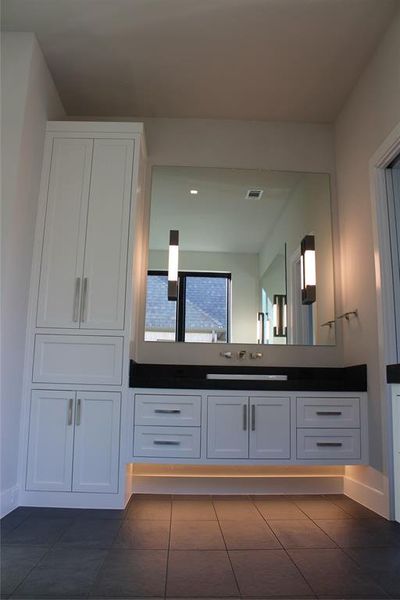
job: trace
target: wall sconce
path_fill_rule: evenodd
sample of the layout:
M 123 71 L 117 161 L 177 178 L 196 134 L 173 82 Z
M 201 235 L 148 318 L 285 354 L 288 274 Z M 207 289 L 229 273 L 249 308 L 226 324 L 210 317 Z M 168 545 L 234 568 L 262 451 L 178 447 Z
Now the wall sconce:
M 260 344 L 264 344 L 265 342 L 265 316 L 264 312 L 258 312 L 257 315 L 257 343 Z
M 178 276 L 179 242 L 179 230 L 170 230 L 169 239 L 168 273 L 168 301 L 176 301 L 178 297 Z
M 274 337 L 287 337 L 287 304 L 286 295 L 282 294 L 275 294 L 273 298 L 273 333 Z
M 302 305 L 310 305 L 316 301 L 316 268 L 315 245 L 315 235 L 306 235 L 301 242 L 301 285 Z

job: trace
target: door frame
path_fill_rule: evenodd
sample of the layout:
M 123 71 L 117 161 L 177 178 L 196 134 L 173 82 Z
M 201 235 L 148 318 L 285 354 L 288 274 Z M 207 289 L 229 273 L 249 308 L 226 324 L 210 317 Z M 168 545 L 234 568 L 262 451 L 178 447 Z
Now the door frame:
M 392 396 L 391 386 L 386 383 L 386 365 L 398 362 L 395 328 L 395 310 L 393 290 L 391 246 L 389 232 L 389 222 L 386 181 L 385 170 L 400 152 L 400 122 L 387 137 L 370 159 L 369 165 L 373 234 L 373 242 L 376 284 L 378 339 L 378 353 L 379 383 L 384 410 L 382 435 L 384 446 L 387 450 L 387 455 L 383 458 L 388 471 L 389 516 L 392 520 L 395 515 L 395 483 Z

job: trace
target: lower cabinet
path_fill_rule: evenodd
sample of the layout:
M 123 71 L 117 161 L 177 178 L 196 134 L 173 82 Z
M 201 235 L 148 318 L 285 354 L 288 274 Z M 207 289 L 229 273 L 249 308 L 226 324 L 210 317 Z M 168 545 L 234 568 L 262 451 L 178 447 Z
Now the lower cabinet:
M 63 491 L 117 493 L 118 489 L 118 480 L 121 395 L 117 392 L 97 392 L 33 390 L 31 398 L 26 489 L 34 491 Z
M 290 450 L 290 398 L 283 397 L 213 396 L 208 396 L 207 443 L 207 458 L 227 459 L 289 459 L 291 455 Z

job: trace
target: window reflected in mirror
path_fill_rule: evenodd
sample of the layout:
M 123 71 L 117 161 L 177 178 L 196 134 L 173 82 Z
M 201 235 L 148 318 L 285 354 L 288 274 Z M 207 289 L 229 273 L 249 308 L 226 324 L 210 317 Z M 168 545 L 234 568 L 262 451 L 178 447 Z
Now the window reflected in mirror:
M 144 341 L 168 342 L 330 345 L 335 343 L 335 326 L 326 324 L 335 317 L 330 187 L 329 176 L 325 174 L 249 170 L 160 166 L 153 168 L 151 203 Z M 168 280 L 172 258 L 178 269 L 177 284 L 173 282 L 175 293 L 171 297 L 171 284 Z M 171 236 L 177 241 L 171 249 Z

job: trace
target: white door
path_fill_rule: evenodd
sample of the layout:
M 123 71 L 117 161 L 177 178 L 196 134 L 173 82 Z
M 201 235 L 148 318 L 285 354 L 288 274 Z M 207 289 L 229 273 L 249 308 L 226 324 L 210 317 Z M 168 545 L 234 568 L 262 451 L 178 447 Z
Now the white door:
M 27 490 L 71 491 L 72 471 L 73 443 L 74 432 L 73 419 L 75 396 L 75 392 L 61 391 L 36 390 L 32 392 L 31 401 L 28 452 L 27 481 L 26 486 Z
M 93 141 L 89 139 L 54 138 L 49 181 L 39 289 L 37 320 L 37 327 L 56 327 L 75 328 L 79 327 L 79 301 L 81 293 L 87 209 L 89 189 Z
M 208 401 L 207 454 L 208 458 L 239 459 L 244 458 L 248 458 L 248 397 L 226 396 L 209 396 Z
M 82 298 L 81 327 L 88 329 L 124 329 L 124 316 L 127 258 L 133 157 L 133 140 L 104 139 L 96 139 L 94 143 L 91 182 L 90 189 Z
M 261 459 L 290 459 L 290 399 L 277 397 L 250 397 L 250 458 Z
M 75 434 L 73 472 L 73 491 L 92 492 L 117 493 L 118 488 L 119 447 L 120 429 L 120 408 L 121 398 L 118 392 L 77 392 L 75 419 Z

